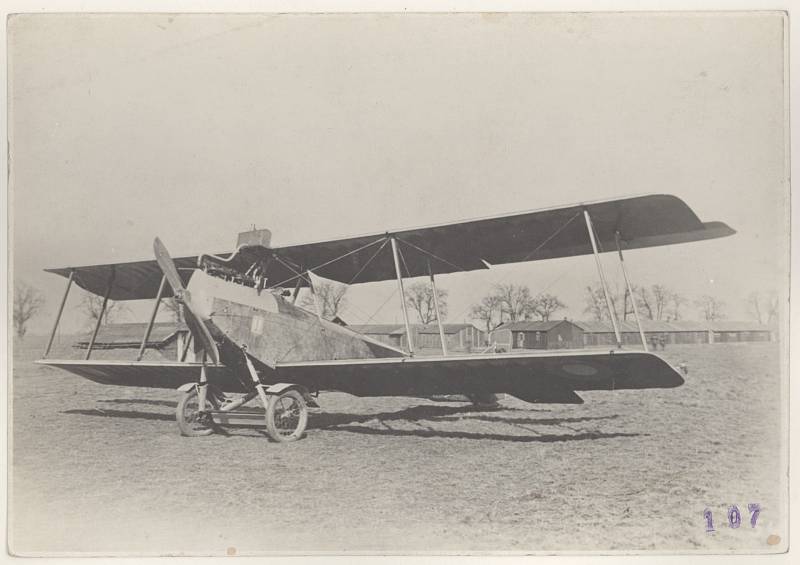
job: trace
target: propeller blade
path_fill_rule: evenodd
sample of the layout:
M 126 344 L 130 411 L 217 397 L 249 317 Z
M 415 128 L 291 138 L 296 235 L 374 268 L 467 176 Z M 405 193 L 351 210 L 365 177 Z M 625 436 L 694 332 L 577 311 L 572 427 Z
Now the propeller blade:
M 185 291 L 185 287 L 172 258 L 161 240 L 156 236 L 153 246 L 156 259 L 158 265 L 167 279 L 176 297 L 180 295 L 182 291 Z
M 200 343 L 202 347 L 206 352 L 208 356 L 214 364 L 219 364 L 219 355 L 217 347 L 208 329 L 202 319 L 197 316 L 191 308 L 190 303 L 184 300 L 184 318 L 197 343 Z
M 190 294 L 186 289 L 174 263 L 162 241 L 156 236 L 153 246 L 156 261 L 173 290 L 176 300 L 184 305 L 184 316 L 197 344 L 201 344 L 207 355 L 215 364 L 219 364 L 219 353 L 215 342 L 203 320 L 192 308 Z

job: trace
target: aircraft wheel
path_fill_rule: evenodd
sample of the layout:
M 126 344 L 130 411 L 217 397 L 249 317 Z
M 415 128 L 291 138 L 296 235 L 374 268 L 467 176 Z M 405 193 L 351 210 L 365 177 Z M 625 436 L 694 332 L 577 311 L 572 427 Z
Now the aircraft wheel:
M 266 411 L 266 426 L 268 435 L 276 442 L 288 442 L 295 441 L 301 438 L 306 428 L 308 416 L 308 409 L 302 394 L 295 390 L 290 390 L 278 395 L 270 395 Z
M 190 391 L 183 393 L 177 405 L 176 416 L 178 426 L 182 435 L 191 437 L 202 436 L 206 436 L 214 433 L 213 425 L 210 421 L 209 415 L 204 416 L 200 414 L 197 387 L 193 387 Z M 207 398 L 205 410 L 213 407 L 213 402 Z

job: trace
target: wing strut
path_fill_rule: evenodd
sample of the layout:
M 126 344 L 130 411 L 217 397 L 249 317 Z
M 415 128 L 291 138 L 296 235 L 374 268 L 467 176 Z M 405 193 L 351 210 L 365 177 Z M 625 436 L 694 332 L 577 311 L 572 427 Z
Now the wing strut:
M 74 269 L 70 271 L 67 285 L 61 302 L 47 346 L 42 358 L 46 358 L 49 353 L 60 321 L 67 298 L 71 288 L 75 273 Z
M 185 339 L 184 345 L 181 352 L 179 361 L 182 363 L 185 362 L 186 357 L 188 353 L 189 347 L 193 340 L 193 336 L 190 330 L 188 335 Z
M 90 340 L 85 358 L 85 360 L 89 360 L 101 324 L 103 320 L 103 316 L 105 312 L 111 291 L 112 291 L 115 275 L 115 268 L 112 268 L 111 273 L 108 280 L 107 287 L 102 304 L 94 330 Z
M 162 276 L 162 277 L 157 294 L 153 310 L 139 349 L 136 361 L 141 361 L 146 347 L 147 342 L 150 336 L 162 298 L 166 282 L 166 276 Z
M 292 296 L 292 304 L 295 304 L 297 300 L 301 286 L 302 280 L 302 278 L 298 276 Z
M 632 288 L 627 273 L 620 244 L 620 235 L 619 231 L 615 231 L 615 239 L 623 275 L 626 284 L 627 290 L 632 302 L 634 315 L 641 339 L 644 350 L 646 353 L 648 350 L 647 343 L 638 312 L 638 308 L 636 304 L 636 298 L 633 293 Z
M 621 348 L 621 338 L 616 315 L 614 310 L 600 259 L 597 245 L 594 233 L 594 228 L 588 210 L 584 209 L 584 216 L 599 276 L 603 290 L 606 303 L 613 327 L 618 348 Z
M 443 328 L 437 292 L 434 275 L 431 266 L 430 261 L 428 261 L 428 268 L 430 277 L 433 300 L 437 322 L 442 348 L 443 357 L 448 355 L 445 336 Z
M 392 235 L 391 242 L 394 262 L 397 280 L 400 293 L 401 303 L 407 339 L 409 354 L 413 356 L 413 349 L 412 336 L 409 321 L 403 283 L 398 256 L 398 251 L 396 238 Z

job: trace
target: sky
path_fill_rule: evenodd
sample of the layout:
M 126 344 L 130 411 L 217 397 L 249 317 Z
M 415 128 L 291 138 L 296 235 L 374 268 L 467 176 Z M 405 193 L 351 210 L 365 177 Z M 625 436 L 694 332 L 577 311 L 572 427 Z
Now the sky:
M 725 302 L 728 319 L 746 319 L 745 297 L 752 291 L 788 292 L 788 170 L 783 16 L 775 14 L 639 14 L 191 15 L 21 15 L 10 19 L 8 43 L 11 234 L 14 278 L 39 288 L 47 297 L 46 307 L 30 324 L 30 333 L 48 332 L 66 282 L 43 268 L 151 258 L 152 240 L 158 234 L 174 256 L 234 248 L 237 233 L 253 226 L 270 229 L 277 246 L 644 193 L 671 193 L 684 199 L 703 221 L 724 221 L 739 233 L 723 239 L 627 252 L 626 264 L 634 284 L 663 284 L 691 298 L 710 293 Z M 591 256 L 495 267 L 486 272 L 442 275 L 436 283 L 449 291 L 449 321 L 461 322 L 494 282 L 509 282 L 558 295 L 569 307 L 558 315 L 584 319 L 584 287 L 597 279 Z M 343 317 L 351 323 L 402 321 L 395 283 L 353 285 Z M 75 288 L 64 312 L 63 333 L 86 327 Z M 136 303 L 122 319 L 146 319 L 150 304 Z M 613 255 L 602 259 L 612 280 L 622 283 Z M 683 317 L 698 318 L 694 307 L 687 306 Z

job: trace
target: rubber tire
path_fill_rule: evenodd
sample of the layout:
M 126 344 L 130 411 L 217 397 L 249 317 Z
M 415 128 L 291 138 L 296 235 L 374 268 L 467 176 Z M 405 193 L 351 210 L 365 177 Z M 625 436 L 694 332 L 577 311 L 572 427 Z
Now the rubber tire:
M 266 412 L 266 426 L 267 432 L 270 438 L 277 442 L 283 443 L 295 441 L 302 438 L 307 425 L 308 415 L 308 409 L 302 394 L 296 390 L 290 390 L 278 395 L 270 395 L 268 401 Z M 279 400 L 287 397 L 291 397 L 296 401 L 300 407 L 299 422 L 294 432 L 290 435 L 284 435 L 279 432 L 275 425 L 274 419 Z
M 199 437 L 211 435 L 215 430 L 211 427 L 200 429 L 193 429 L 191 423 L 186 420 L 184 412 L 189 402 L 196 399 L 198 395 L 198 391 L 197 387 L 193 387 L 190 391 L 183 393 L 178 403 L 176 410 L 176 418 L 181 435 L 189 437 Z M 213 402 L 207 399 L 206 403 L 213 407 Z

